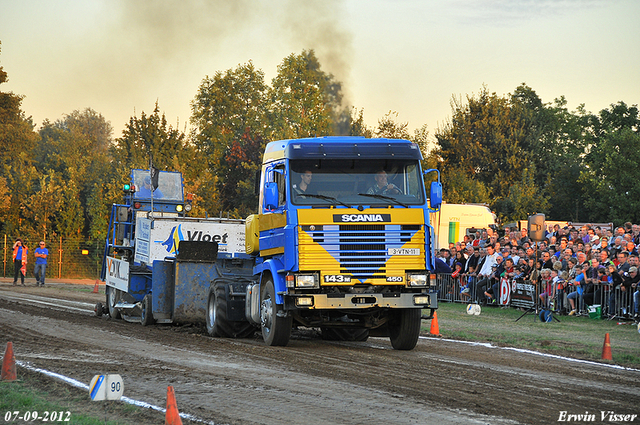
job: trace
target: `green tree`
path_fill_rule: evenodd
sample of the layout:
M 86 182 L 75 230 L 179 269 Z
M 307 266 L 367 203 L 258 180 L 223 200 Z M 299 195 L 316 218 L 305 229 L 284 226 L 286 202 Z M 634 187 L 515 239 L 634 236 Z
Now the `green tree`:
M 28 212 L 28 199 L 32 189 L 32 182 L 34 177 L 33 158 L 34 149 L 38 136 L 34 129 L 34 125 L 30 117 L 26 117 L 21 107 L 23 97 L 12 93 L 0 91 L 0 147 L 0 177 L 4 194 L 2 198 L 3 206 L 0 210 L 0 225 L 3 231 L 15 236 L 20 235 L 26 237 L 35 231 L 32 225 L 26 219 Z M 8 74 L 0 66 L 0 85 L 8 82 Z
M 583 186 L 587 219 L 593 221 L 636 222 L 640 221 L 640 182 L 637 171 L 637 165 L 640 161 L 640 119 L 636 105 L 629 107 L 623 102 L 619 102 L 606 109 L 602 110 L 598 116 L 592 115 L 588 117 L 589 125 L 585 130 L 588 135 L 588 151 L 585 158 L 585 166 L 580 175 L 580 181 Z
M 536 171 L 535 166 L 532 164 L 523 170 L 522 176 L 521 180 L 512 185 L 509 190 L 509 195 L 505 199 L 498 203 L 505 221 L 510 222 L 520 220 L 534 214 L 539 213 L 547 214 L 550 205 L 548 199 L 544 194 L 544 190 L 535 180 Z
M 205 160 L 197 192 L 205 210 L 213 214 L 220 210 L 232 211 L 236 214 L 255 209 L 257 202 L 253 193 L 253 181 L 256 171 L 261 163 L 265 134 L 268 124 L 267 119 L 268 103 L 267 92 L 268 88 L 264 81 L 264 72 L 256 69 L 251 62 L 231 70 L 216 73 L 213 78 L 206 77 L 201 84 L 192 105 L 192 122 L 195 128 L 194 140 L 198 150 Z
M 57 220 L 60 211 L 67 211 L 67 205 L 63 204 L 62 183 L 59 176 L 52 170 L 36 175 L 36 181 L 34 185 L 36 189 L 30 195 L 27 204 L 29 208 L 25 212 L 29 222 L 33 223 L 34 230 L 38 238 L 45 240 L 49 240 L 56 234 L 54 224 Z
M 185 134 L 169 125 L 164 114 L 161 115 L 157 102 L 152 115 L 148 115 L 143 111 L 139 118 L 135 116 L 131 117 L 123 132 L 122 136 L 116 139 L 111 152 L 112 157 L 127 170 L 133 168 L 148 169 L 152 160 L 154 167 L 163 170 L 178 170 L 194 158 L 194 151 Z
M 513 220 L 524 219 L 529 212 L 544 212 L 559 220 L 566 218 L 576 203 L 582 202 L 578 179 L 584 143 L 580 123 L 585 118 L 567 111 L 565 98 L 557 99 L 554 104 L 544 104 L 532 88 L 522 84 L 512 94 L 500 97 L 484 88 L 477 96 L 468 96 L 465 101 L 452 99 L 452 118 L 444 127 L 436 132 L 437 145 L 432 154 L 441 166 L 444 184 L 444 197 L 449 202 L 488 202 L 503 219 Z
M 374 131 L 375 137 L 395 139 L 411 139 L 408 129 L 408 123 L 402 123 L 397 121 L 398 113 L 394 111 L 390 111 L 378 121 L 378 125 Z
M 37 180 L 36 190 L 45 193 L 55 193 L 61 206 L 51 219 L 54 226 L 50 230 L 53 235 L 58 235 L 66 238 L 74 236 L 91 237 L 95 236 L 91 230 L 96 211 L 90 211 L 89 200 L 94 194 L 95 187 L 105 181 L 113 178 L 112 162 L 109 156 L 112 128 L 102 115 L 89 108 L 82 111 L 74 111 L 53 123 L 45 120 L 41 129 L 36 158 L 36 165 L 41 177 Z M 109 215 L 109 207 L 106 205 L 100 209 L 100 214 Z
M 373 130 L 367 127 L 364 121 L 364 114 L 363 109 L 352 108 L 351 115 L 349 121 L 349 130 L 346 135 L 353 136 L 360 136 L 369 138 L 373 137 Z
M 583 200 L 578 180 L 583 164 L 583 156 L 585 145 L 583 134 L 585 112 L 581 105 L 576 113 L 568 111 L 565 97 L 560 97 L 550 104 L 544 104 L 534 90 L 523 84 L 517 88 L 511 96 L 511 101 L 521 118 L 523 134 L 522 149 L 530 153 L 530 163 L 536 171 L 532 183 L 536 185 L 538 192 L 546 202 L 548 210 L 540 205 L 540 211 L 547 210 L 549 219 L 579 221 Z
M 333 75 L 323 72 L 313 50 L 305 50 L 299 55 L 292 54 L 285 58 L 278 68 L 277 76 L 273 79 L 270 94 L 271 123 L 273 127 L 273 131 L 271 135 L 273 140 L 333 135 L 336 129 L 336 123 L 335 118 L 342 112 L 340 108 L 342 100 L 341 83 L 335 81 Z

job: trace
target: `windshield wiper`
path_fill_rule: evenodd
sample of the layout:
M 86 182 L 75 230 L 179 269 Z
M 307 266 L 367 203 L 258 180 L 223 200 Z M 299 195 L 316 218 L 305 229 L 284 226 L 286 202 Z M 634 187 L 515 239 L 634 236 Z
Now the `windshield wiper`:
M 334 197 L 316 194 L 298 194 L 298 196 L 305 197 L 309 197 L 321 199 L 329 201 L 333 201 L 339 204 L 348 208 L 352 208 L 352 206 L 345 203 L 341 201 Z
M 406 204 L 401 202 L 394 198 L 385 195 L 375 194 L 358 193 L 358 195 L 363 196 L 372 197 L 378 199 L 382 199 L 391 201 L 406 208 L 410 207 Z

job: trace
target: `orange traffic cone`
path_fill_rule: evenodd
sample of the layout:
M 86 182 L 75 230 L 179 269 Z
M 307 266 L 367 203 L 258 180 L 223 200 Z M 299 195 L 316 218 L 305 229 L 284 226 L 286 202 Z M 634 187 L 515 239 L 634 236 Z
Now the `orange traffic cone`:
M 99 280 L 96 280 L 95 285 L 93 291 L 93 293 L 98 293 L 99 291 Z
M 7 342 L 7 345 L 5 353 L 2 364 L 2 370 L 0 376 L 0 380 L 13 381 L 17 380 L 17 376 L 16 369 L 15 359 L 12 346 L 12 342 Z
M 612 354 L 611 350 L 610 337 L 609 333 L 606 333 L 603 347 L 602 352 L 602 359 L 607 360 L 612 360 Z
M 437 311 L 434 311 L 433 318 L 431 321 L 430 333 L 431 335 L 440 336 L 438 321 L 437 316 Z
M 177 406 L 174 390 L 172 386 L 168 386 L 167 395 L 167 403 L 165 421 L 165 425 L 182 425 L 182 423 Z

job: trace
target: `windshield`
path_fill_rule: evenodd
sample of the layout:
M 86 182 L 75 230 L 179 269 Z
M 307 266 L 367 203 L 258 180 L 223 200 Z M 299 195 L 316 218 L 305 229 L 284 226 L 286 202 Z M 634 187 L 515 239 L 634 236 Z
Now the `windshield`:
M 183 202 L 182 179 L 181 172 L 168 172 L 160 171 L 158 177 L 158 186 L 153 192 L 154 201 L 174 201 Z M 151 200 L 151 182 L 149 170 L 133 170 L 133 183 L 136 187 L 136 191 L 133 199 L 146 200 Z
M 290 160 L 290 191 L 293 203 L 297 205 L 373 205 L 424 205 L 424 194 L 422 181 L 417 160 L 371 159 L 333 159 L 331 160 Z

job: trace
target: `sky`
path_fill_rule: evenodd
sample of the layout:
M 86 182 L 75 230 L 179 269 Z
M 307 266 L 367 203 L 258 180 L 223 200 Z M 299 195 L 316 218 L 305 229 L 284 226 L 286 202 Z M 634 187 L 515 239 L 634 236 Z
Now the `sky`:
M 55 121 L 76 110 L 93 109 L 110 121 L 118 138 L 131 117 L 153 112 L 156 103 L 174 129 L 189 130 L 190 106 L 203 79 L 250 61 L 264 72 L 267 84 L 276 76 L 278 65 L 291 54 L 314 48 L 323 69 L 342 81 L 346 104 L 363 111 L 366 124 L 373 127 L 387 112 L 396 112 L 398 122 L 407 123 L 410 133 L 426 124 L 431 137 L 451 119 L 451 100 L 476 95 L 484 88 L 503 97 L 523 83 L 531 87 L 546 104 L 564 96 L 571 111 L 583 103 L 586 110 L 596 113 L 622 100 L 629 105 L 640 104 L 640 0 L 185 0 L 0 0 L 0 64 L 10 79 L 0 90 L 24 96 L 22 109 L 39 127 L 45 119 Z

